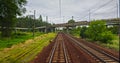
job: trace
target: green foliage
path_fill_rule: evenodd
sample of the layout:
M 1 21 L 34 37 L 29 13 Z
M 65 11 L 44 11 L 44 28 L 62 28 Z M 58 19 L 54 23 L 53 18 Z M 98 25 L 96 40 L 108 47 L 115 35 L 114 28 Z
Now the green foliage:
M 25 10 L 25 8 L 23 7 L 26 3 L 28 1 L 24 0 L 0 0 L 0 20 L 1 32 L 1 36 L 4 37 L 11 37 L 12 31 L 16 20 L 15 20 L 17 15 L 21 15 Z
M 89 26 L 85 33 L 86 33 L 87 37 L 95 41 L 102 41 L 104 43 L 111 43 L 108 41 L 112 40 L 112 38 L 113 34 L 109 31 L 107 29 L 105 23 L 105 21 L 98 20 L 96 21 L 92 21 Z
M 13 37 L 11 38 L 4 38 L 0 39 L 0 49 L 2 49 L 6 47 L 11 47 L 12 45 L 21 43 L 28 39 L 33 38 L 32 33 L 28 33 L 24 32 L 25 33 L 21 32 L 17 32 L 19 33 L 13 34 Z M 42 34 L 44 33 L 36 33 L 35 36 L 37 36 Z
M 86 33 L 88 35 L 89 39 L 90 37 L 94 40 L 98 40 L 99 39 L 98 35 L 99 37 L 100 33 L 104 32 L 106 28 L 105 23 L 106 22 L 100 21 L 92 21 L 90 24 Z
M 115 25 L 111 27 L 108 27 L 108 30 L 112 32 L 114 34 L 118 34 L 118 27 L 119 29 L 118 25 Z
M 104 31 L 106 32 L 102 32 L 100 35 L 100 36 L 99 40 L 105 43 L 112 43 L 111 40 L 113 40 L 113 34 L 109 31 Z
M 75 36 L 79 37 L 80 32 L 79 32 L 81 28 L 79 26 L 78 28 L 74 28 L 69 31 L 70 33 L 71 34 Z
M 117 35 L 113 35 L 113 39 L 114 40 L 110 41 L 110 43 L 105 44 L 107 43 L 96 42 L 99 44 L 103 46 L 108 48 L 113 49 L 119 52 L 119 37 Z
M 80 31 L 80 37 L 82 38 L 86 38 L 86 36 L 85 32 L 87 29 L 87 27 L 82 27 Z
M 25 43 L 20 43 L 16 45 L 14 45 L 10 48 L 5 48 L 5 49 L 0 51 L 0 62 L 3 63 L 28 63 L 34 59 L 39 52 L 40 54 L 40 52 L 43 48 L 43 47 L 47 46 L 50 42 L 49 41 L 53 39 L 55 36 L 55 34 L 53 33 L 47 33 L 49 34 L 44 34 L 35 38 L 33 39 L 35 40 L 30 39 L 24 42 Z
M 78 36 L 76 35 L 80 34 L 80 37 L 89 39 L 90 40 L 97 42 L 95 43 L 99 43 L 99 44 L 109 48 L 114 49 L 118 51 L 119 51 L 119 39 L 117 35 L 113 35 L 116 34 L 117 28 L 117 26 L 109 27 L 107 28 L 105 24 L 107 24 L 102 20 L 98 20 L 96 21 L 92 21 L 89 26 L 90 27 L 82 27 L 78 29 L 80 30 L 73 28 L 75 29 L 70 30 L 70 34 L 75 35 L 73 36 Z
M 69 23 L 75 23 L 75 20 L 72 19 L 67 22 Z
M 42 23 L 43 19 L 42 21 L 42 16 L 40 15 L 39 19 Z
M 35 19 L 35 20 L 31 18 L 27 17 L 29 16 L 23 17 L 21 17 L 17 19 L 16 27 L 28 28 L 32 28 L 33 26 L 33 20 L 35 23 L 35 27 L 41 27 L 42 26 L 51 25 L 51 24 L 44 21 L 42 21 L 42 16 L 40 14 L 41 17 L 39 19 Z

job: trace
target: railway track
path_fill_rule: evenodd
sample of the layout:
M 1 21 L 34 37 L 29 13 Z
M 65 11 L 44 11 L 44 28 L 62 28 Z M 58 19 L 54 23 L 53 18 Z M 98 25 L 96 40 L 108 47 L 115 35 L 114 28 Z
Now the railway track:
M 68 55 L 68 51 L 66 49 L 62 35 L 63 34 L 59 34 L 55 41 L 55 43 L 52 49 L 50 54 L 49 55 L 49 56 L 46 61 L 46 63 L 70 63 L 70 59 Z
M 93 47 L 92 48 L 87 46 L 80 42 L 76 40 L 70 36 L 66 34 L 65 37 L 66 35 L 66 39 L 67 37 L 70 41 L 70 42 L 74 44 L 74 46 L 76 46 L 83 50 L 84 52 L 88 54 L 98 62 L 96 63 L 119 63 L 119 58 L 117 58 L 107 53 L 102 50 L 96 49 L 97 48 Z
M 88 45 L 89 44 L 84 44 L 88 42 L 83 43 L 83 41 L 80 41 L 70 35 L 62 33 L 58 33 L 58 35 L 56 37 L 51 43 L 52 46 L 46 48 L 44 52 L 40 55 L 38 56 L 36 60 L 31 63 L 119 63 L 119 59 L 118 57 L 111 54 L 105 51 L 107 51 L 106 49 L 104 50 L 105 49 L 101 50 L 99 47 L 98 49 L 96 44 L 96 46 L 94 46 L 90 44 Z M 45 52 L 46 51 L 48 52 Z

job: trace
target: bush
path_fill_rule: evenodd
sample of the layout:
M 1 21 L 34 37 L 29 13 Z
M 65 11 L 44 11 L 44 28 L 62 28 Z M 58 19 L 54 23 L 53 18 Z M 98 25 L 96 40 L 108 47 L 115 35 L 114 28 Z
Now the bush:
M 96 21 L 92 21 L 89 26 L 87 30 L 85 32 L 86 37 L 93 40 L 94 41 L 100 41 L 104 43 L 111 43 L 109 42 L 113 39 L 113 35 L 109 30 L 108 32 L 107 28 L 105 24 L 105 21 L 98 20 Z M 83 32 L 83 34 L 84 34 L 84 33 Z
M 87 29 L 87 27 L 82 27 L 80 31 L 80 34 L 81 38 L 86 38 L 86 36 L 85 32 Z
M 88 28 L 85 33 L 86 33 L 87 37 L 93 40 L 98 41 L 100 37 L 100 34 L 105 31 L 106 31 L 105 21 L 97 20 L 98 21 L 94 21 L 90 22 L 90 24 Z
M 118 30 L 119 26 L 117 25 L 115 25 L 111 27 L 108 27 L 108 30 L 112 32 L 114 34 L 118 34 L 119 33 Z
M 111 40 L 113 40 L 113 35 L 110 31 L 106 31 L 102 33 L 101 32 L 100 38 L 101 36 L 100 41 L 102 41 L 104 43 L 112 43 Z
M 74 28 L 70 30 L 69 29 L 69 33 L 73 35 L 74 36 L 79 37 L 80 31 L 80 27 L 76 28 Z

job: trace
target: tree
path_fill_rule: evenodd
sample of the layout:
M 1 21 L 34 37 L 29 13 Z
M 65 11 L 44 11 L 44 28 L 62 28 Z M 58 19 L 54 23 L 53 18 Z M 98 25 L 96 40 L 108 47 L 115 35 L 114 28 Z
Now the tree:
M 70 26 L 67 28 L 71 27 L 71 29 L 73 29 L 77 26 L 74 25 L 75 21 L 76 20 L 71 19 L 67 22 L 70 24 L 72 24 L 72 26 Z
M 75 36 L 79 36 L 80 32 L 78 32 L 82 29 L 79 27 L 75 28 L 74 28 L 70 30 L 69 29 L 69 33 Z
M 42 16 L 40 14 L 39 18 L 40 22 L 44 21 L 42 20 Z
M 75 23 L 75 20 L 71 19 L 67 22 L 70 23 Z
M 108 27 L 108 30 L 112 32 L 114 34 L 118 34 L 118 30 L 119 26 L 117 25 L 115 25 L 111 27 Z
M 87 34 L 89 38 L 92 38 L 92 40 L 98 40 L 99 38 L 100 33 L 104 32 L 106 29 L 105 22 L 103 21 L 98 20 L 96 21 L 92 21 L 89 26 L 87 32 L 86 30 L 86 34 Z
M 98 20 L 96 21 L 92 21 L 89 26 L 85 33 L 87 36 L 89 38 L 96 41 L 102 41 L 103 43 L 107 43 L 114 38 L 112 36 L 114 35 L 110 32 L 112 31 L 108 31 L 106 26 L 105 23 L 106 25 L 105 21 Z
M 81 28 L 80 33 L 81 38 L 86 38 L 85 30 L 86 32 L 87 28 L 87 26 L 86 28 L 85 26 Z
M 25 0 L 0 0 L 0 20 L 1 32 L 1 36 L 4 37 L 11 37 L 11 34 L 16 21 L 16 16 L 19 15 L 23 15 L 21 14 L 25 12 L 25 8 L 23 6 L 28 2 Z
M 51 25 L 51 24 L 44 21 L 42 21 L 42 15 L 41 18 L 35 19 L 35 20 L 27 16 L 25 17 L 21 17 L 17 18 L 16 28 L 17 27 L 28 28 L 32 28 L 33 24 L 33 21 L 35 21 L 35 26 L 37 27 L 46 26 L 47 23 L 47 25 Z

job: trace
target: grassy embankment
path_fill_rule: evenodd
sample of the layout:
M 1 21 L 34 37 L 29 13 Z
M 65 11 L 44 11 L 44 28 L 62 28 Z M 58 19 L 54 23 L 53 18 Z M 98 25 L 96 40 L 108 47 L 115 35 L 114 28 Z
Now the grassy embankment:
M 78 38 L 80 37 L 80 30 L 79 32 L 80 28 L 76 28 L 78 29 L 72 29 L 69 33 Z
M 25 42 L 25 40 L 33 38 L 33 37 L 32 33 L 28 32 L 19 32 L 15 35 L 14 33 L 12 37 L 13 38 L 0 38 L 0 50 L 4 49 L 4 48 L 8 47 L 8 48 L 15 44 L 17 44 Z M 35 35 L 35 37 L 38 36 L 42 35 L 44 33 L 37 32 Z
M 118 36 L 114 36 L 112 41 L 110 42 L 112 43 L 106 43 L 108 44 L 100 43 L 99 41 L 99 44 L 106 47 L 114 50 L 119 51 L 119 37 Z
M 113 40 L 109 43 L 106 44 L 106 43 L 97 41 L 96 43 L 100 44 L 101 46 L 115 50 L 115 51 L 119 51 L 119 39 L 118 36 L 116 35 L 113 36 Z M 78 34 L 75 33 L 72 34 L 73 36 L 78 37 L 79 36 L 79 33 Z M 90 39 L 88 39 L 89 42 L 91 41 L 91 42 L 94 42 L 94 41 L 91 41 Z M 90 40 L 90 41 L 89 40 Z
M 119 51 L 119 39 L 117 35 L 114 35 L 113 38 L 113 40 L 112 40 L 107 43 L 102 42 L 98 41 L 94 41 L 90 39 L 85 39 L 89 42 L 93 42 L 99 44 L 101 46 L 105 47 L 109 49 L 111 49 L 115 51 Z
M 34 59 L 37 54 L 43 49 L 43 47 L 47 46 L 49 44 L 49 40 L 52 40 L 55 36 L 55 34 L 53 33 L 47 33 L 49 34 L 45 34 L 38 37 L 35 37 L 33 41 L 33 39 L 26 40 L 25 42 L 14 45 L 10 48 L 5 48 L 4 50 L 0 51 L 0 62 L 5 63 L 27 63 L 33 59 Z

